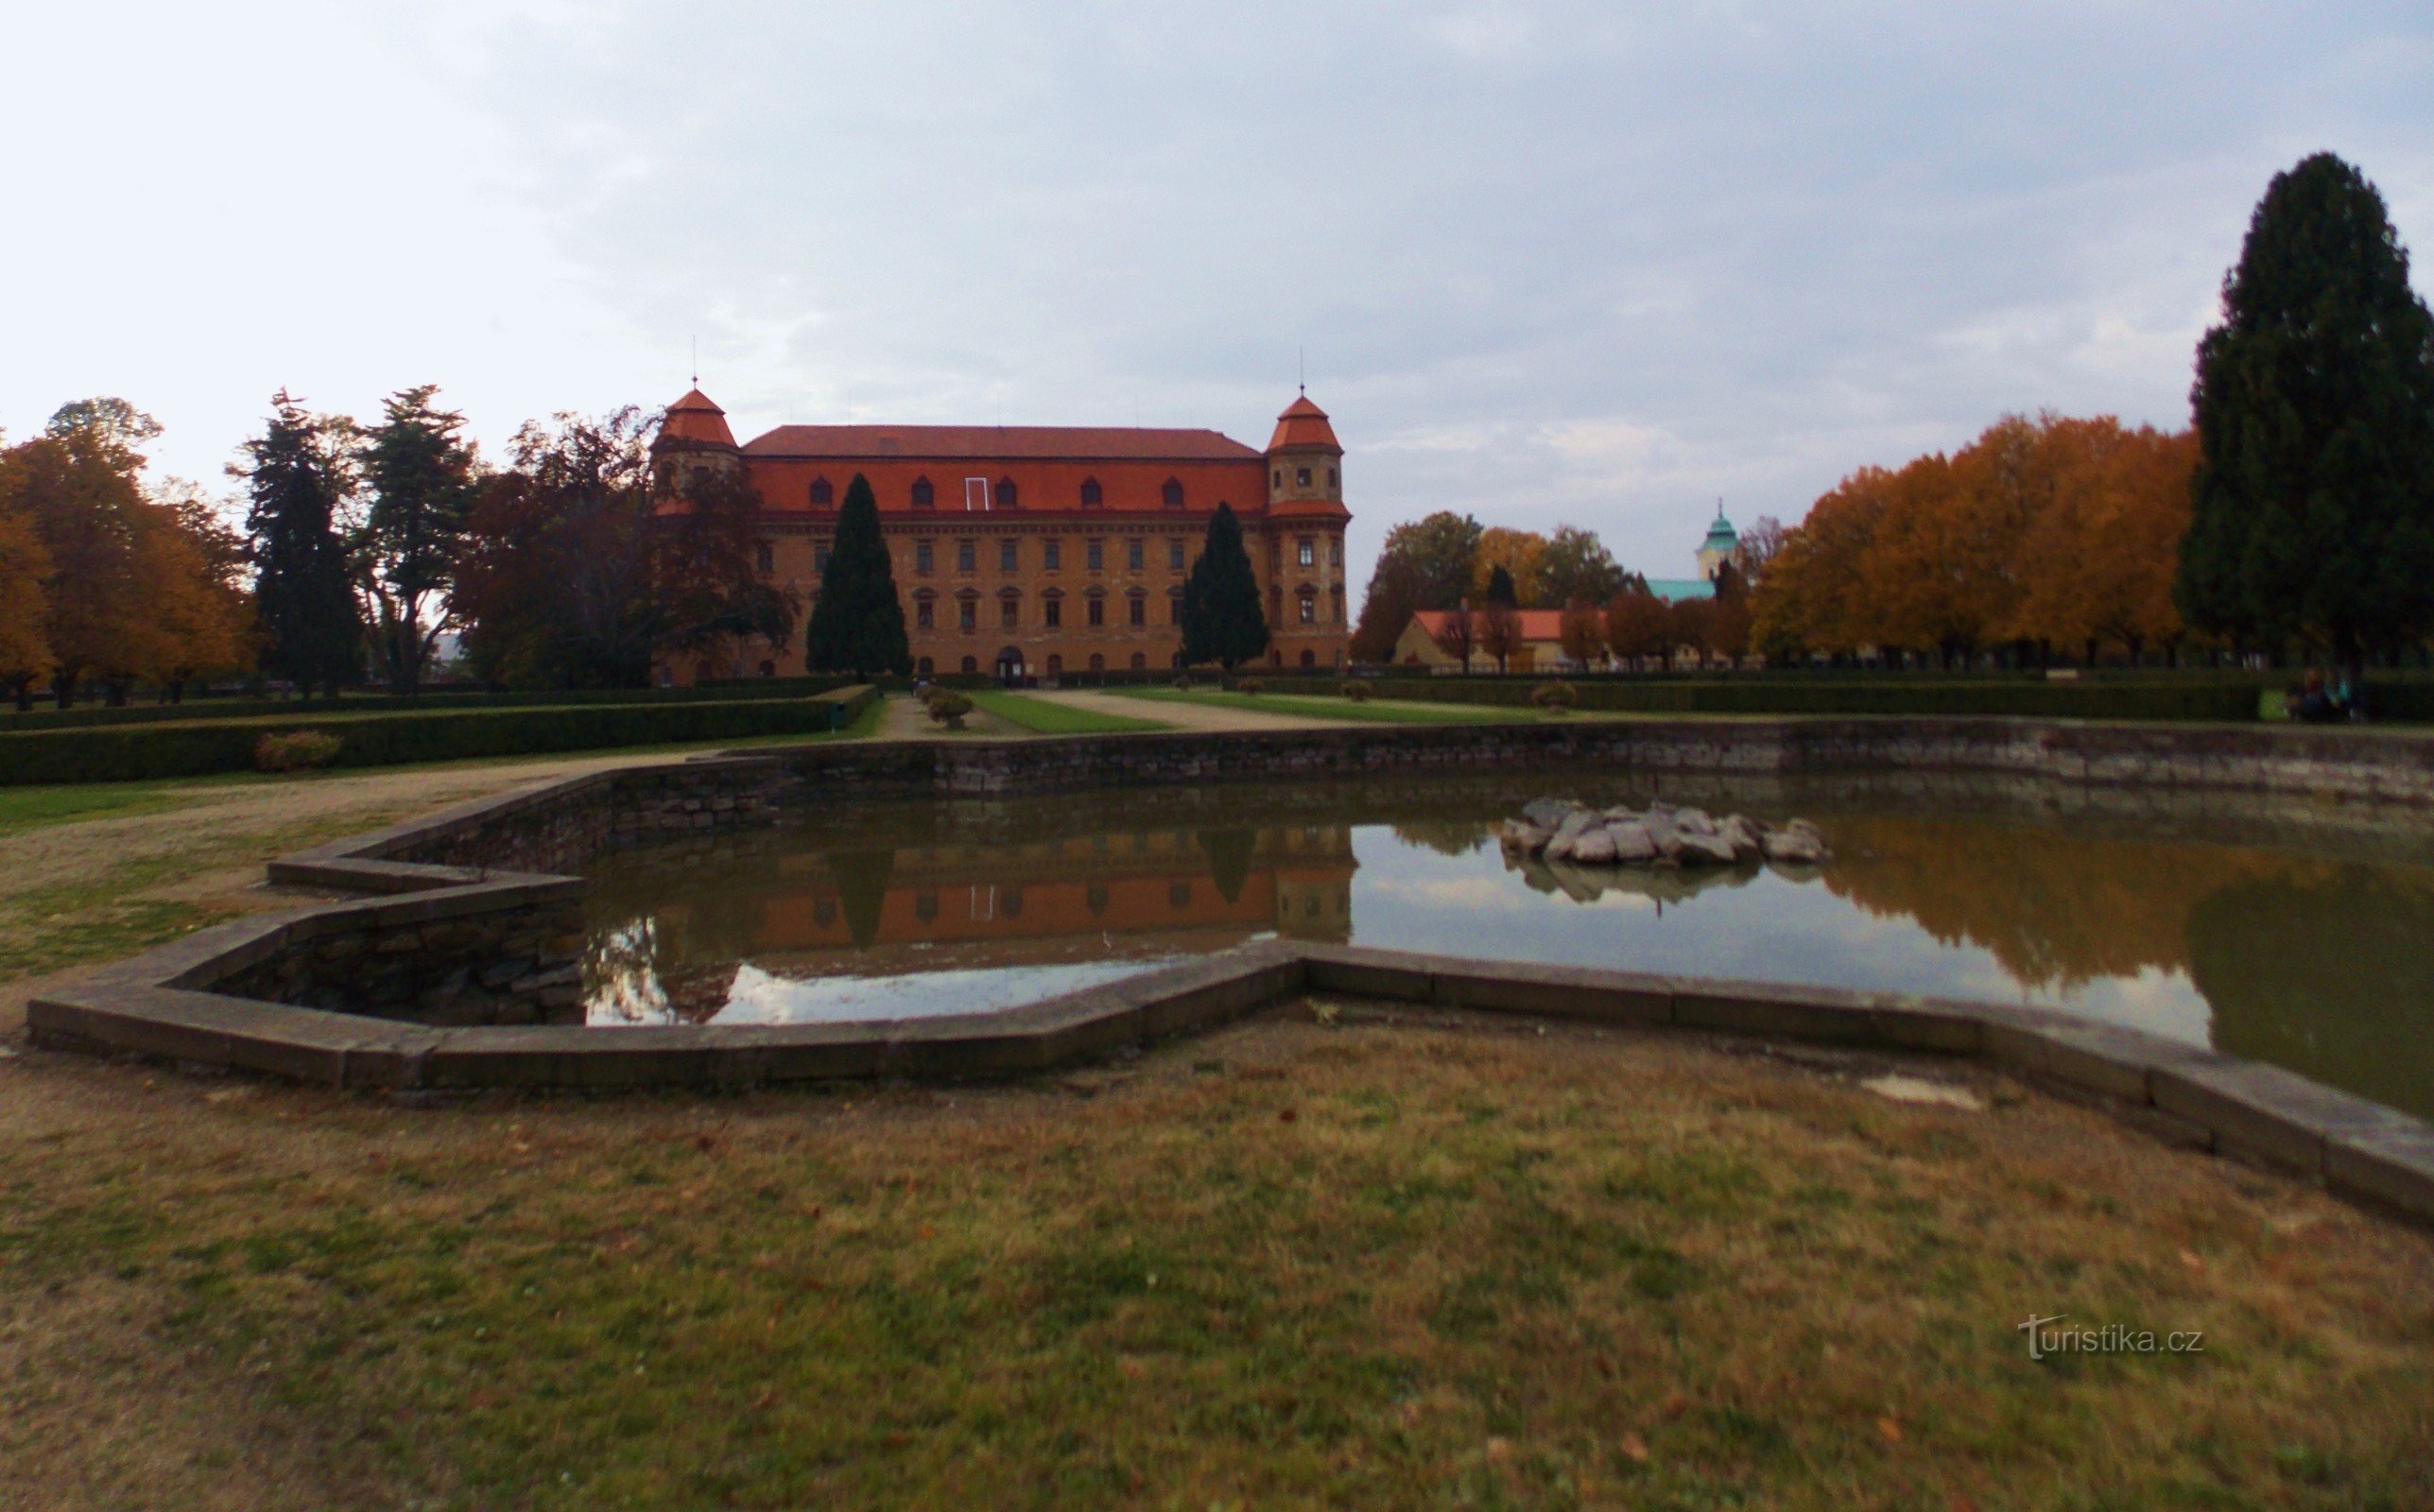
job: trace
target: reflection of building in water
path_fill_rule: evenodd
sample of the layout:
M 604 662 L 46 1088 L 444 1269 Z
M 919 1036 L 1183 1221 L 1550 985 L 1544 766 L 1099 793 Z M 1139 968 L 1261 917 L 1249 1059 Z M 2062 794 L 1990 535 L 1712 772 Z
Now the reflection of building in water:
M 1300 939 L 1343 942 L 1350 938 L 1353 854 L 1349 827 L 1328 825 L 1211 830 L 1159 830 L 975 845 L 946 842 L 866 850 L 782 852 L 726 868 L 649 910 L 651 954 L 673 997 L 694 998 L 681 981 L 744 959 L 781 975 L 850 974 L 1056 963 L 1221 950 L 1270 932 Z

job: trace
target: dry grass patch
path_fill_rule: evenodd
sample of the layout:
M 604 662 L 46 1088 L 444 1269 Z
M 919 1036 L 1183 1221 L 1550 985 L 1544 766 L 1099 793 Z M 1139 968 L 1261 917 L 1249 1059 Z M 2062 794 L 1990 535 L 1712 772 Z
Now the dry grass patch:
M 227 1505 L 276 1505 L 302 1493 L 262 1477 L 285 1463 L 320 1498 L 354 1504 L 647 1506 L 2416 1507 L 2434 1503 L 2434 1245 L 2293 1185 L 2155 1146 L 2084 1110 L 1980 1081 L 1988 1111 L 1889 1102 L 1811 1069 L 1674 1040 L 1280 1020 L 1165 1050 L 1130 1068 L 1022 1088 L 544 1102 L 419 1112 L 315 1091 L 176 1078 L 48 1056 L 0 1062 L 1 1463 L 33 1467 L 28 1505 L 168 1504 L 208 1479 Z M 2203 1355 L 2029 1361 L 2015 1324 L 2055 1311 L 2088 1322 L 2206 1331 Z M 73 1468 L 118 1466 L 105 1495 Z M 129 1393 L 143 1415 L 93 1410 Z

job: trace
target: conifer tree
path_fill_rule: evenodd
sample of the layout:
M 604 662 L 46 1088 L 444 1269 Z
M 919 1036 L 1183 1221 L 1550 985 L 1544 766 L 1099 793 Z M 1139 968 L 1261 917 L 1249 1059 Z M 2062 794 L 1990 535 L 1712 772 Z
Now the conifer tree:
M 910 659 L 903 610 L 880 525 L 873 491 L 865 477 L 857 472 L 848 487 L 820 590 L 806 629 L 806 666 L 812 672 L 849 672 L 858 677 L 909 672 Z
M 1240 527 L 1229 506 L 1221 502 L 1210 522 L 1201 554 L 1189 574 L 1182 595 L 1182 656 L 1186 664 L 1216 662 L 1229 673 L 1267 649 L 1270 639 L 1252 565 L 1244 547 Z
M 477 462 L 473 447 L 462 438 L 463 415 L 433 407 L 437 386 L 423 385 L 400 391 L 384 402 L 384 419 L 366 436 L 359 458 L 371 494 L 359 546 L 367 591 L 374 608 L 377 654 L 392 692 L 413 694 L 444 624 L 437 609 L 451 588 L 466 547 L 466 529 L 475 490 Z
M 1485 598 L 1486 605 L 1511 608 L 1518 608 L 1518 596 L 1513 577 L 1504 565 L 1498 564 L 1492 569 L 1486 588 Z
M 2225 279 L 2222 321 L 2201 340 L 2192 401 L 2201 451 L 2174 592 L 2181 610 L 2193 626 L 2237 639 L 2317 636 L 2352 670 L 2367 651 L 2391 649 L 2434 628 L 2434 320 L 2408 284 L 2408 263 L 2378 193 L 2355 167 L 2330 154 L 2315 154 L 2274 179 L 2254 213 L 2238 263 Z
M 231 471 L 247 484 L 250 504 L 247 523 L 257 570 L 256 594 L 259 618 L 267 642 L 261 659 L 264 669 L 289 679 L 307 693 L 318 684 L 335 698 L 339 685 L 358 679 L 362 662 L 362 629 L 340 527 L 341 512 L 354 486 L 347 453 L 353 426 L 343 419 L 310 416 L 283 389 L 273 399 L 275 409 L 264 435 L 244 444 L 249 462 Z

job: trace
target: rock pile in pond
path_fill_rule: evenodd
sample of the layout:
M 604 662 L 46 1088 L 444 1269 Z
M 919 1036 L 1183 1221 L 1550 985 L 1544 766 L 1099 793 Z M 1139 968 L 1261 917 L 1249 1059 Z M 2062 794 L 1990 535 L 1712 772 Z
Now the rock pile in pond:
M 1580 803 L 1542 798 L 1525 805 L 1520 817 L 1504 825 L 1499 837 L 1507 854 L 1581 866 L 1730 866 L 1762 859 L 1790 865 L 1816 865 L 1829 858 L 1822 833 L 1805 819 L 1795 818 L 1779 828 L 1768 828 L 1735 813 L 1718 819 L 1701 809 L 1653 802 L 1644 811 L 1623 806 L 1601 810 Z

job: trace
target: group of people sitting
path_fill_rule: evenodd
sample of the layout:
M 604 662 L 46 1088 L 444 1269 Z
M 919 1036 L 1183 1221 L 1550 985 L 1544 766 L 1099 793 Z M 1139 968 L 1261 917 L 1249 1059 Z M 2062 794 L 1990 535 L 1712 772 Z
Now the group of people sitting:
M 2345 672 L 2338 682 L 2328 689 L 2323 672 L 2311 668 L 2305 673 L 2300 692 L 2288 704 L 2290 717 L 2300 722 L 2322 723 L 2348 720 L 2360 721 L 2367 717 L 2363 698 Z

